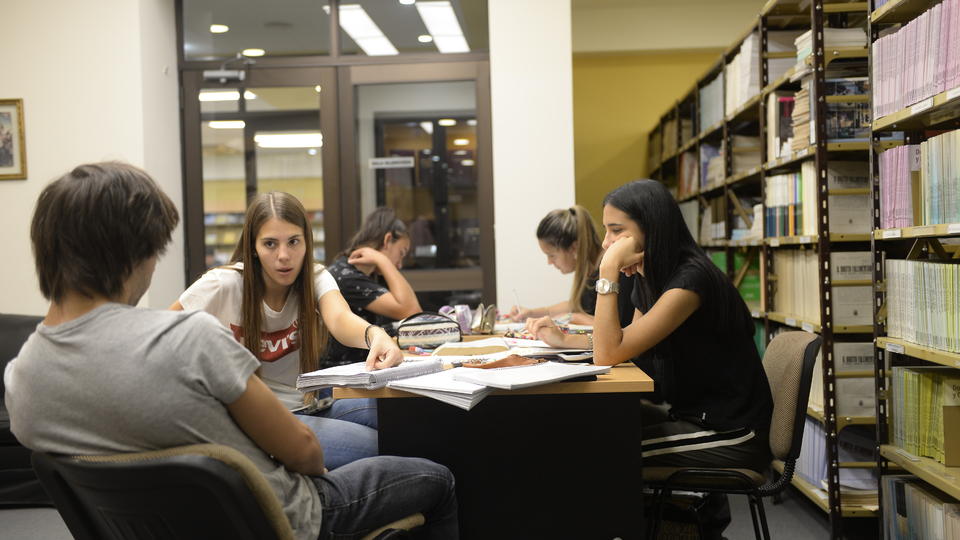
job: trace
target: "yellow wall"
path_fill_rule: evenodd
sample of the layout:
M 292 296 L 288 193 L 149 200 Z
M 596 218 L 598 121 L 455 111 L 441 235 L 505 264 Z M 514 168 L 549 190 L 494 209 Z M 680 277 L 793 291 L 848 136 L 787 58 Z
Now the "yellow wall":
M 720 50 L 701 50 L 648 53 L 574 54 L 573 65 L 576 201 L 590 210 L 598 224 L 601 219 L 600 203 L 606 193 L 627 181 L 643 177 L 646 171 L 646 137 L 661 115 L 720 57 Z

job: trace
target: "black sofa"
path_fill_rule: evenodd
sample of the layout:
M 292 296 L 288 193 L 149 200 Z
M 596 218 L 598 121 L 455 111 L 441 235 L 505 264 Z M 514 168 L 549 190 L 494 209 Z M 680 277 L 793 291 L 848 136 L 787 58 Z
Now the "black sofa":
M 16 356 L 29 335 L 35 330 L 42 317 L 22 315 L 0 314 L 0 507 L 52 506 L 52 502 L 39 483 L 30 461 L 31 451 L 20 444 L 11 432 L 8 412 L 5 407 L 3 398 L 5 391 L 2 374 L 8 362 Z

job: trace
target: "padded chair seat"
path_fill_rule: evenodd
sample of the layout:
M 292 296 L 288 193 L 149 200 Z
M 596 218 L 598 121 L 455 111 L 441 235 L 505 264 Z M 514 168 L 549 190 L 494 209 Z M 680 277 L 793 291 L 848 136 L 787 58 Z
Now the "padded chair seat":
M 708 478 L 698 477 L 690 477 L 691 482 L 686 482 L 681 478 L 670 483 L 674 488 L 695 487 L 705 488 L 707 487 L 721 489 L 741 489 L 745 485 L 730 478 Z M 685 469 L 677 467 L 645 467 L 643 471 L 643 479 L 645 484 L 663 484 L 672 474 Z M 714 471 L 736 472 L 746 476 L 754 487 L 760 487 L 768 481 L 766 476 L 751 469 L 737 468 L 710 468 Z

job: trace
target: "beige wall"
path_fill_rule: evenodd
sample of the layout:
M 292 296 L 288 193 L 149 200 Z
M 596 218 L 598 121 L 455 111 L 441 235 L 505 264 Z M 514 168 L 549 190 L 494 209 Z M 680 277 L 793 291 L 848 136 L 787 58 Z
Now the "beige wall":
M 576 201 L 588 208 L 598 223 L 601 219 L 600 204 L 605 193 L 630 180 L 643 177 L 646 170 L 646 135 L 666 110 L 714 63 L 718 61 L 721 50 L 705 51 L 651 53 L 577 54 L 573 61 L 575 170 L 576 174 Z
M 29 225 L 37 196 L 47 183 L 81 163 L 108 160 L 122 160 L 148 169 L 179 207 L 181 199 L 180 149 L 173 0 L 103 0 L 96 2 L 65 2 L 54 0 L 4 3 L 4 19 L 10 21 L 0 33 L 0 98 L 22 98 L 24 102 L 28 179 L 0 182 L 0 198 L 3 202 L 0 224 L 4 240 L 4 263 L 0 267 L 0 313 L 44 314 L 47 306 L 36 284 L 29 238 Z M 178 228 L 173 242 L 158 267 L 153 285 L 144 300 L 148 305 L 168 305 L 183 286 L 183 236 Z

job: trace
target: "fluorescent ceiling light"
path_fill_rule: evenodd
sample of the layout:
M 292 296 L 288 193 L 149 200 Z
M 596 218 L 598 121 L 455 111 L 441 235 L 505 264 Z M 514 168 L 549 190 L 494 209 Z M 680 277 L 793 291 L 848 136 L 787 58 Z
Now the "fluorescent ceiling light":
M 453 153 L 453 154 L 458 156 L 467 155 L 468 152 L 465 150 L 458 150 L 454 152 Z
M 421 43 L 429 43 L 433 41 L 433 37 L 428 34 L 418 35 L 418 41 Z
M 207 126 L 213 129 L 243 129 L 245 126 L 245 122 L 242 120 L 219 120 L 215 121 L 209 121 Z
M 314 89 L 316 93 L 320 93 L 322 89 L 321 85 L 316 85 L 314 88 Z
M 401 5 L 410 5 L 414 4 L 416 0 L 398 0 Z
M 350 37 L 368 56 L 397 55 L 398 51 L 367 13 L 362 6 L 356 4 L 340 5 L 339 12 L 339 23 L 341 27 Z
M 322 134 L 319 132 L 289 132 L 285 133 L 277 132 L 272 133 L 261 133 L 254 136 L 254 139 L 258 147 L 265 148 L 318 148 L 322 146 Z
M 265 50 L 258 48 L 249 48 L 242 50 L 241 54 L 248 57 L 259 57 L 265 55 Z
M 221 24 L 211 24 L 209 29 L 211 33 L 219 34 L 229 32 L 229 26 Z
M 469 144 L 470 143 L 469 139 L 463 138 L 458 138 L 453 140 L 453 144 L 456 146 L 465 146 Z
M 477 120 L 475 119 L 468 119 L 466 122 L 468 126 L 476 126 L 477 124 Z
M 199 94 L 199 101 L 204 102 L 229 101 L 239 101 L 239 91 L 235 90 L 215 90 L 213 91 L 201 91 Z M 244 98 L 247 100 L 252 100 L 257 98 L 256 94 L 248 90 L 244 92 Z
M 422 121 L 424 122 L 420 122 L 420 127 L 428 134 L 432 135 L 433 133 L 433 123 L 429 121 Z
M 433 37 L 437 49 L 442 53 L 461 53 L 471 51 L 463 35 L 461 27 L 450 2 L 445 0 L 443 1 L 421 1 L 416 3 L 416 7 L 420 16 L 429 32 Z
M 458 122 L 454 119 L 450 119 L 446 118 L 444 119 L 440 119 L 437 123 L 441 126 L 448 127 L 455 126 Z
M 461 161 L 461 165 L 464 166 L 473 166 L 475 165 L 475 161 L 471 159 L 465 159 Z

